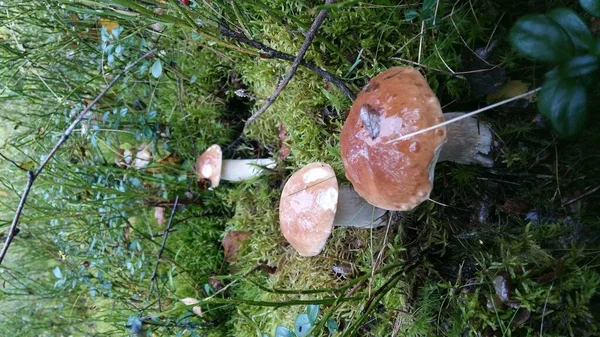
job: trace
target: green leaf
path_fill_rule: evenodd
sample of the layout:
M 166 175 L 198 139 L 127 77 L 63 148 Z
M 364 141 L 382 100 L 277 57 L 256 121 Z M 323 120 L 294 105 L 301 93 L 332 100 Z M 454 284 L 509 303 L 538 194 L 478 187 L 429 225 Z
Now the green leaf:
M 151 73 L 155 78 L 159 78 L 161 76 L 162 72 L 162 64 L 160 59 L 157 59 L 154 63 L 151 68 Z
M 330 334 L 332 334 L 336 332 L 339 328 L 338 324 L 337 323 L 334 319 L 330 318 L 329 318 L 326 323 L 326 325 L 328 329 Z
M 600 69 L 600 62 L 597 56 L 591 55 L 584 55 L 575 57 L 564 64 L 560 65 L 558 69 L 560 76 L 574 78 L 588 75 L 593 73 Z
M 575 51 L 573 43 L 566 32 L 554 21 L 545 15 L 536 14 L 525 16 L 519 19 L 511 29 L 509 35 L 510 42 L 517 51 L 525 56 L 535 60 L 553 63 L 559 63 L 572 57 Z
M 437 2 L 437 0 L 424 0 L 423 3 L 422 8 L 424 11 L 427 10 L 432 10 Z
M 297 316 L 295 323 L 295 332 L 298 337 L 302 337 L 306 336 L 312 325 L 309 318 L 307 314 L 301 314 Z
M 555 129 L 562 135 L 573 135 L 582 129 L 586 120 L 587 108 L 587 94 L 585 86 L 580 82 L 575 79 L 569 78 L 558 78 L 546 80 L 542 87 L 538 100 L 538 107 L 542 114 L 546 116 L 551 122 Z
M 588 28 L 581 18 L 573 11 L 567 8 L 557 8 L 548 13 L 548 16 L 562 27 L 570 37 L 577 51 L 586 51 L 593 47 L 593 38 Z
M 296 337 L 296 336 L 293 331 L 286 327 L 282 326 L 278 326 L 276 329 L 275 333 L 275 337 Z
M 308 305 L 306 311 L 309 321 L 312 325 L 314 325 L 317 319 L 317 318 L 319 311 L 319 305 Z
M 130 332 L 134 334 L 138 334 L 142 332 L 142 324 L 141 320 L 137 317 L 133 316 L 129 316 L 127 324 L 126 327 L 130 329 Z
M 580 4 L 585 11 L 592 15 L 596 17 L 600 17 L 600 0 L 579 0 Z
M 63 276 L 59 267 L 60 266 L 56 266 L 53 270 L 53 272 L 54 276 L 58 279 L 62 279 L 63 277 Z
M 405 18 L 407 21 L 411 21 L 418 17 L 418 12 L 414 9 L 409 9 L 404 11 Z

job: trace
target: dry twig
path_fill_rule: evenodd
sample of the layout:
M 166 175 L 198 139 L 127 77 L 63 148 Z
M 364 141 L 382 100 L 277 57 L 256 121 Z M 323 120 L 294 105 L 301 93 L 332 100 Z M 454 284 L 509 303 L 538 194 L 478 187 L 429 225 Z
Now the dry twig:
M 162 242 L 153 271 L 151 278 L 151 286 L 148 294 L 148 298 L 149 298 L 156 284 L 157 272 L 158 266 L 167 242 L 168 235 L 171 229 L 175 212 L 179 201 L 179 196 L 176 196 L 171 214 L 168 223 L 167 227 L 163 233 L 163 238 Z M 160 295 L 158 299 L 159 310 L 160 312 L 161 308 Z
M 263 106 L 246 121 L 244 128 L 246 128 L 263 114 L 275 101 L 291 80 L 299 67 L 319 28 L 328 14 L 327 10 L 321 10 L 314 21 L 306 35 L 305 40 L 295 58 L 291 67 L 284 78 L 279 84 L 273 94 L 268 98 Z M 335 0 L 326 0 L 325 3 L 330 4 L 335 2 Z
M 306 45 L 307 49 L 314 38 L 319 27 L 327 14 L 326 10 L 319 11 L 320 12 L 307 33 L 305 41 L 297 57 L 296 56 L 278 51 L 259 42 L 250 39 L 238 32 L 234 31 L 224 24 L 220 22 L 219 27 L 222 35 L 226 36 L 259 50 L 262 57 L 280 59 L 299 63 L 295 67 L 297 69 L 299 64 L 300 65 L 313 71 L 337 87 L 348 97 L 353 100 L 356 98 L 355 94 L 344 84 L 342 80 L 314 64 L 303 60 L 301 56 L 298 60 L 299 55 L 303 56 L 306 51 L 302 54 L 302 49 Z M 329 0 L 325 3 L 333 3 L 333 0 Z M 292 67 L 295 72 L 294 65 Z
M 54 156 L 59 149 L 67 140 L 77 125 L 86 115 L 113 86 L 117 83 L 121 76 L 130 71 L 135 66 L 144 59 L 155 52 L 155 49 L 152 49 L 128 65 L 118 74 L 114 78 L 98 96 L 84 109 L 80 113 L 64 132 L 59 140 L 42 162 L 36 171 L 27 171 L 28 179 L 17 208 L 6 238 L 4 245 L 0 253 L 0 264 L 1 264 L 7 252 L 9 247 L 19 230 L 17 226 L 26 202 L 34 182 L 42 172 L 45 167 Z

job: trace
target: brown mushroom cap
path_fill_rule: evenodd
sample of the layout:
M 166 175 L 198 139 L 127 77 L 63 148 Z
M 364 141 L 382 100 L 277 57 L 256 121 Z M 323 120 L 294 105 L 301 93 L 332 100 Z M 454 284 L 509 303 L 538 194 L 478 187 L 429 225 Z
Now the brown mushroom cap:
M 327 163 L 310 163 L 293 174 L 285 184 L 280 200 L 279 215 L 281 231 L 288 242 L 303 256 L 314 256 L 320 253 L 331 233 L 338 202 L 338 186 L 334 171 Z
M 219 145 L 215 144 L 207 149 L 198 159 L 196 163 L 196 172 L 198 176 L 198 180 L 206 179 L 210 180 L 211 184 L 211 188 L 216 188 L 219 184 L 221 176 L 222 160 L 222 151 Z
M 359 94 L 352 107 L 342 131 L 340 141 L 341 153 L 347 177 L 361 196 L 370 203 L 380 208 L 391 210 L 410 210 L 428 198 L 433 186 L 433 173 L 439 152 L 446 139 L 446 128 L 441 127 L 426 133 L 388 144 L 385 142 L 439 123 L 445 120 L 438 100 L 425 79 L 416 69 L 409 67 L 395 67 L 378 74 Z

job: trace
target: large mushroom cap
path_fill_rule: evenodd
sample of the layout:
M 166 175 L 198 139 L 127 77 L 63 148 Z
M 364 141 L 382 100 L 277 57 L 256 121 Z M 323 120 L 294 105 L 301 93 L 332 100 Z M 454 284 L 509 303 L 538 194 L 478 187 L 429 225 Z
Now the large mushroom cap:
M 433 186 L 433 173 L 439 152 L 446 139 L 446 128 L 441 127 L 426 133 L 404 140 L 385 144 L 390 140 L 434 125 L 444 121 L 439 101 L 425 79 L 416 69 L 409 67 L 395 67 L 387 70 L 374 77 L 359 94 L 353 105 L 341 134 L 341 153 L 347 177 L 361 196 L 370 203 L 381 208 L 391 210 L 410 210 L 428 198 Z
M 211 184 L 211 188 L 216 188 L 219 184 L 221 176 L 222 160 L 222 151 L 219 145 L 215 144 L 207 149 L 198 159 L 196 163 L 196 170 L 199 180 L 206 179 L 210 180 Z
M 285 184 L 280 201 L 279 213 L 280 225 L 283 234 L 287 241 L 303 256 L 314 256 L 320 253 L 331 233 L 338 201 L 338 186 L 334 171 L 328 164 L 318 162 L 309 164 L 293 174 Z

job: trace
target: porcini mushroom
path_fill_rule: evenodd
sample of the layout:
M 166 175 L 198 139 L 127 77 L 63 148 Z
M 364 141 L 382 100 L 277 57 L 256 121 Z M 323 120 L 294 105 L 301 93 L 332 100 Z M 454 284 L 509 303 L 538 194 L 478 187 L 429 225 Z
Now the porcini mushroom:
M 274 168 L 277 162 L 270 158 L 258 159 L 248 159 L 222 160 L 222 151 L 220 145 L 214 144 L 207 149 L 198 159 L 195 166 L 196 171 L 199 180 L 206 179 L 210 180 L 212 189 L 218 187 L 220 180 L 235 181 L 233 182 L 248 180 L 261 174 L 261 167 Z
M 334 170 L 328 164 L 317 162 L 306 165 L 291 176 L 284 186 L 280 200 L 279 212 L 280 228 L 285 238 L 296 250 L 301 256 L 314 256 L 320 253 L 331 234 L 338 201 L 338 185 Z
M 281 230 L 287 241 L 303 256 L 313 256 L 320 253 L 331 233 L 333 226 L 368 228 L 380 226 L 383 222 L 383 217 L 386 211 L 370 205 L 348 186 L 338 187 L 337 179 L 333 170 L 328 164 L 317 162 L 306 165 L 291 176 L 284 186 L 280 200 L 279 215 Z
M 476 120 L 471 120 L 442 127 L 399 141 L 392 140 L 443 122 L 444 118 L 439 101 L 423 76 L 413 67 L 395 67 L 387 70 L 374 77 L 359 94 L 354 103 L 341 133 L 340 141 L 341 153 L 347 177 L 358 193 L 371 204 L 383 209 L 405 211 L 410 210 L 429 198 L 433 185 L 433 175 L 436 163 L 439 158 L 464 163 L 478 163 L 490 166 L 490 161 L 485 159 L 485 146 L 491 146 L 491 132 L 484 128 L 487 132 L 481 133 Z M 447 140 L 450 146 L 444 145 Z

